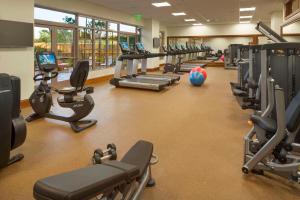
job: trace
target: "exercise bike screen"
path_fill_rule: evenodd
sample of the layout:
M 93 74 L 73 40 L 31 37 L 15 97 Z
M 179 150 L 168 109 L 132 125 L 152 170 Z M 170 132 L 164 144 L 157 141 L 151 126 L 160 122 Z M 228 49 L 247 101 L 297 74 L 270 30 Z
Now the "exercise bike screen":
M 42 54 L 44 55 L 39 55 L 39 61 L 40 65 L 55 65 L 56 63 L 56 59 L 54 54 Z

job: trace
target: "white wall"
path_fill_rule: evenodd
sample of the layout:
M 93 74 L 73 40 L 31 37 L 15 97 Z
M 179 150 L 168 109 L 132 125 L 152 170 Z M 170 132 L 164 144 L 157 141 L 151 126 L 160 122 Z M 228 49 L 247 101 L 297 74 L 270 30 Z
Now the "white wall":
M 143 34 L 142 38 L 143 44 L 144 42 L 145 49 L 153 53 L 157 53 L 159 52 L 159 48 L 153 48 L 153 38 L 158 38 L 159 36 L 160 29 L 160 25 L 159 21 L 151 19 L 147 20 L 144 20 Z M 150 68 L 154 68 L 159 66 L 164 60 L 159 59 L 161 58 L 152 58 L 147 60 L 148 64 L 147 62 L 148 66 L 146 67 Z
M 241 44 L 248 45 L 250 41 L 251 42 L 252 42 L 252 38 L 246 37 L 227 37 L 225 38 L 207 38 L 203 40 L 204 44 L 209 46 L 216 51 L 218 50 L 222 50 L 227 49 L 230 44 Z
M 17 76 L 21 78 L 21 99 L 28 99 L 33 90 L 34 86 L 33 78 L 34 72 L 34 62 L 33 55 L 34 57 L 34 52 L 33 48 L 0 48 L 0 73 L 6 73 Z M 33 14 L 34 0 L 0 0 L 0 20 L 6 20 L 17 21 L 33 23 Z
M 136 21 L 133 15 L 126 14 L 119 11 L 104 7 L 97 4 L 90 3 L 86 1 L 76 0 L 35 0 L 35 4 L 38 5 L 51 8 L 64 10 L 87 15 L 108 19 L 129 24 L 143 26 L 143 20 L 139 21 Z
M 296 22 L 290 25 L 283 27 L 283 33 L 286 34 L 299 34 L 300 32 L 300 21 L 299 21 L 297 22 Z
M 259 34 L 259 32 L 257 32 L 255 28 L 256 24 L 227 24 L 225 25 L 213 25 L 193 26 L 172 27 L 168 27 L 168 36 L 203 36 L 208 35 L 206 36 L 213 35 L 244 35 L 255 34 Z
M 273 12 L 271 15 L 271 29 L 272 29 L 279 34 L 281 33 L 281 25 L 283 22 L 283 12 L 281 11 L 275 11 L 277 12 Z

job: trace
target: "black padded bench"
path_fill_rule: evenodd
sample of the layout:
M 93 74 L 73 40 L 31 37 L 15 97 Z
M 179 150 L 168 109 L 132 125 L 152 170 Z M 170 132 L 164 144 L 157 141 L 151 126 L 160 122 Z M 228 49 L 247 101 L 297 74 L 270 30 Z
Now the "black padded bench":
M 92 166 L 68 172 L 42 179 L 36 182 L 34 186 L 34 198 L 38 200 L 81 200 L 90 199 L 104 193 L 111 192 L 117 187 L 131 183 L 134 181 L 139 181 L 143 176 L 149 166 L 153 151 L 153 144 L 145 141 L 139 141 L 129 150 L 121 161 L 109 161 L 102 164 Z

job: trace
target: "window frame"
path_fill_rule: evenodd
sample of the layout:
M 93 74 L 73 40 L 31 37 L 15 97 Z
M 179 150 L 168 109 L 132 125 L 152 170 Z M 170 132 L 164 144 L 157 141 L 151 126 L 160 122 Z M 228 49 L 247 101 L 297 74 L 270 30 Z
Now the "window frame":
M 73 33 L 74 39 L 73 38 L 74 46 L 74 58 L 76 64 L 80 57 L 79 39 L 80 30 L 85 29 L 92 29 L 92 69 L 95 70 L 111 67 L 108 62 L 109 40 L 109 32 L 117 33 L 117 50 L 113 49 L 113 54 L 117 54 L 116 56 L 118 57 L 120 53 L 119 50 L 119 44 L 120 34 L 135 35 L 135 41 L 138 41 L 138 29 L 142 30 L 142 28 L 138 26 L 130 24 L 115 21 L 95 16 L 88 15 L 69 11 L 61 9 L 51 8 L 35 4 L 34 7 L 45 9 L 52 11 L 64 12 L 65 13 L 75 15 L 75 24 L 71 24 L 56 22 L 37 19 L 34 19 L 34 27 L 43 27 L 48 28 L 51 32 L 51 51 L 53 51 L 57 54 L 56 45 L 57 44 L 56 37 L 53 37 L 54 32 L 58 29 L 61 28 L 69 29 L 73 29 Z M 96 49 L 95 47 L 96 43 L 96 39 L 95 37 L 96 31 L 103 31 L 106 33 L 106 37 L 105 52 L 102 53 L 105 55 L 105 65 L 97 66 L 96 61 Z M 92 19 L 92 27 L 79 26 L 79 17 L 83 17 Z M 125 32 L 120 32 L 120 24 L 122 24 L 130 26 L 134 26 L 136 30 L 135 33 Z M 105 27 L 98 28 L 95 26 L 96 20 L 102 21 L 105 23 Z M 117 24 L 117 30 L 109 30 L 109 23 L 113 23 Z M 101 47 L 100 50 L 101 52 Z

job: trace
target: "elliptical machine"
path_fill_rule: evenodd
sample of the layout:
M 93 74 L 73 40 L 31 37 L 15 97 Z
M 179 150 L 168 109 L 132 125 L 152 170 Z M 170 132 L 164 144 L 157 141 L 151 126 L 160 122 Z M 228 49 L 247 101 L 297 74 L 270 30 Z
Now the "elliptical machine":
M 93 87 L 84 87 L 85 82 L 88 76 L 89 70 L 89 61 L 79 61 L 73 71 L 70 77 L 70 83 L 71 87 L 68 87 L 60 89 L 56 89 L 52 88 L 48 85 L 48 81 L 57 77 L 58 72 L 54 71 L 57 67 L 57 60 L 55 54 L 52 52 L 38 52 L 36 55 L 36 59 L 38 64 L 39 70 L 42 72 L 34 76 L 34 81 L 40 81 L 39 85 L 34 91 L 30 97 L 29 101 L 34 111 L 35 112 L 26 118 L 27 123 L 44 117 L 64 121 L 70 123 L 71 128 L 76 132 L 80 132 L 96 124 L 98 122 L 95 120 L 80 120 L 85 117 L 91 112 L 94 107 L 94 102 L 92 98 L 89 94 L 93 93 Z M 57 99 L 58 104 L 62 107 L 66 108 L 70 108 L 74 113 L 70 116 L 61 116 L 54 113 L 50 111 L 52 104 L 53 106 L 52 95 L 52 90 L 63 96 L 59 96 Z M 87 93 L 83 96 L 80 96 L 77 94 L 83 92 Z

